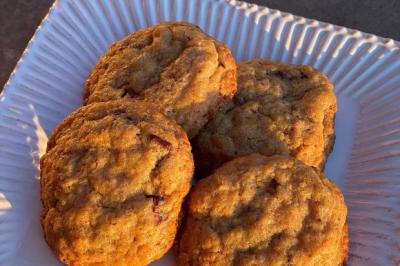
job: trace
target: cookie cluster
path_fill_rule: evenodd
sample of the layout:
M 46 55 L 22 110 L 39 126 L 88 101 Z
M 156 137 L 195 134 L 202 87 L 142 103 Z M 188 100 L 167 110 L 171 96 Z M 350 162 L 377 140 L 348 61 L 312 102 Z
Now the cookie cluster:
M 332 85 L 323 74 L 308 66 L 289 65 L 258 59 L 236 64 L 228 47 L 204 33 L 198 26 L 185 22 L 165 22 L 140 30 L 111 45 L 90 73 L 84 87 L 83 98 L 84 106 L 71 113 L 54 131 L 49 140 L 46 153 L 41 159 L 40 193 L 43 207 L 41 219 L 45 240 L 62 263 L 69 265 L 147 265 L 163 256 L 174 244 L 178 264 L 187 266 L 216 265 L 342 265 L 346 259 L 348 251 L 347 211 L 343 196 L 335 184 L 323 175 L 322 170 L 334 143 L 334 117 L 336 110 L 336 101 Z M 194 175 L 199 182 L 192 187 Z

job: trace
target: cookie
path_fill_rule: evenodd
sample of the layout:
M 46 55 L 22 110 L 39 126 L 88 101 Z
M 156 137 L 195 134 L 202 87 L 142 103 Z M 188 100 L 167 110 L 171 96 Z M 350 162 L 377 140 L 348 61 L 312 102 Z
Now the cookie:
M 162 256 L 166 253 L 173 243 L 177 228 L 177 222 L 183 199 L 189 190 L 193 171 L 193 162 L 190 145 L 186 133 L 176 122 L 157 111 L 156 107 L 140 101 L 124 99 L 120 100 L 93 104 L 80 108 L 65 119 L 57 128 L 49 139 L 46 153 L 41 159 L 41 198 L 43 207 L 41 221 L 46 241 L 60 260 L 66 265 L 146 265 Z
M 195 142 L 195 156 L 200 168 L 206 172 L 237 156 L 255 153 L 260 153 L 267 156 L 278 154 L 283 155 L 291 155 L 311 166 L 323 169 L 326 159 L 332 149 L 335 137 L 334 130 L 334 118 L 336 111 L 336 100 L 332 85 L 324 75 L 309 66 L 280 64 L 264 60 L 254 60 L 238 64 L 238 91 L 233 102 L 225 112 L 220 112 L 209 123 L 199 135 Z
M 306 165 L 290 156 L 274 156 L 270 157 L 254 154 L 237 158 L 221 166 L 210 176 L 199 181 L 189 196 L 188 215 L 178 247 L 179 266 L 189 266 L 211 265 L 215 266 L 244 265 L 274 265 L 341 266 L 347 257 L 348 237 L 346 222 L 347 209 L 342 195 L 336 185 L 315 168 Z
M 184 22 L 164 22 L 151 27 L 140 30 L 113 44 L 102 57 L 90 74 L 86 82 L 84 90 L 84 104 L 123 98 L 131 98 L 142 99 L 156 103 L 163 107 L 165 113 L 176 120 L 187 132 L 190 138 L 196 135 L 199 131 L 220 107 L 231 100 L 236 90 L 236 64 L 228 47 L 207 35 L 199 28 L 192 24 Z

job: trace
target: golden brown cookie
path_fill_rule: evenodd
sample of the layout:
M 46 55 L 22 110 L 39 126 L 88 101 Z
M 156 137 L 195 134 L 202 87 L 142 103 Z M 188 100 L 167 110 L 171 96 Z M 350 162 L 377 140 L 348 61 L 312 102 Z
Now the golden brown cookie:
M 347 256 L 347 231 L 346 220 L 347 210 L 343 196 L 336 185 L 315 168 L 306 165 L 290 156 L 274 156 L 270 157 L 254 154 L 232 160 L 216 170 L 212 175 L 199 181 L 190 194 L 187 219 L 179 243 L 178 252 L 179 266 L 204 266 L 255 265 L 329 266 L 341 266 Z
M 224 162 L 239 156 L 254 153 L 260 153 L 267 156 L 278 154 L 293 156 L 309 165 L 323 169 L 327 157 L 332 149 L 334 141 L 334 117 L 336 110 L 336 100 L 332 85 L 324 75 L 309 66 L 291 65 L 275 63 L 265 60 L 254 60 L 238 64 L 238 91 L 233 102 L 226 112 L 220 112 L 206 127 L 198 136 L 195 147 L 195 156 L 203 170 L 215 168 Z
M 88 105 L 79 109 L 66 118 L 56 129 L 49 140 L 46 154 L 41 158 L 41 198 L 43 206 L 41 221 L 46 241 L 60 260 L 67 265 L 126 265 L 133 266 L 146 265 L 164 255 L 172 245 L 176 232 L 178 219 L 183 199 L 189 190 L 193 171 L 193 163 L 190 144 L 185 132 L 171 119 L 156 111 L 156 107 L 140 101 L 126 99 Z
M 103 56 L 91 72 L 86 82 L 84 92 L 84 104 L 123 98 L 131 98 L 144 99 L 161 105 L 167 115 L 175 119 L 187 132 L 190 138 L 194 136 L 215 113 L 219 108 L 231 100 L 236 90 L 236 64 L 228 47 L 210 37 L 193 24 L 182 22 L 164 22 L 148 28 L 140 30 L 113 44 Z

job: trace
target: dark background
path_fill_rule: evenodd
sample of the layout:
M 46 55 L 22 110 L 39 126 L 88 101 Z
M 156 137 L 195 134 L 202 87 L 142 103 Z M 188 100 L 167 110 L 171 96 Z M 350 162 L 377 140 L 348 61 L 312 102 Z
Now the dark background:
M 393 39 L 400 40 L 400 0 L 247 0 L 251 2 L 288 12 L 298 15 L 323 21 L 355 29 Z M 0 0 L 0 92 L 3 87 L 26 45 L 29 40 L 52 4 L 53 0 Z

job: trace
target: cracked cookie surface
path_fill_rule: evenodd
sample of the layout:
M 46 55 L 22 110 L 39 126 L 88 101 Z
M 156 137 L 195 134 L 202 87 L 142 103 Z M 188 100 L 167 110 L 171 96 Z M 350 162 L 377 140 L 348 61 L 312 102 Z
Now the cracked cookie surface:
M 323 169 L 327 157 L 332 149 L 335 137 L 334 130 L 334 118 L 336 111 L 336 100 L 333 90 L 333 86 L 323 74 L 308 66 L 280 64 L 264 60 L 253 60 L 238 64 L 238 91 L 227 111 L 218 113 L 198 136 L 194 146 L 196 160 L 203 169 L 212 169 L 229 160 L 241 155 L 251 154 L 255 152 L 268 156 L 277 154 L 293 156 L 309 165 Z
M 90 74 L 86 82 L 84 92 L 84 104 L 123 98 L 136 98 L 154 102 L 163 107 L 166 114 L 176 120 L 187 132 L 190 138 L 196 135 L 202 126 L 214 115 L 217 110 L 231 99 L 236 91 L 236 65 L 228 47 L 210 37 L 193 24 L 182 22 L 164 22 L 151 27 L 140 30 L 113 44 L 99 61 Z
M 347 256 L 348 238 L 347 227 L 345 223 L 347 211 L 343 196 L 334 183 L 317 170 L 289 156 L 274 156 L 270 157 L 254 154 L 232 160 L 216 170 L 213 174 L 199 181 L 189 196 L 188 213 L 179 243 L 178 251 L 179 265 L 188 266 L 213 265 L 217 266 L 242 265 L 273 265 L 320 266 L 318 265 L 335 266 L 342 265 Z
M 193 163 L 190 144 L 185 132 L 176 122 L 157 111 L 157 107 L 144 102 L 127 99 L 93 104 L 80 108 L 65 119 L 56 129 L 49 140 L 46 153 L 41 160 L 41 196 L 43 207 L 41 220 L 46 241 L 63 263 L 70 265 L 146 265 L 162 256 L 172 245 L 176 232 L 178 219 L 183 199 L 189 190 L 193 171 Z

